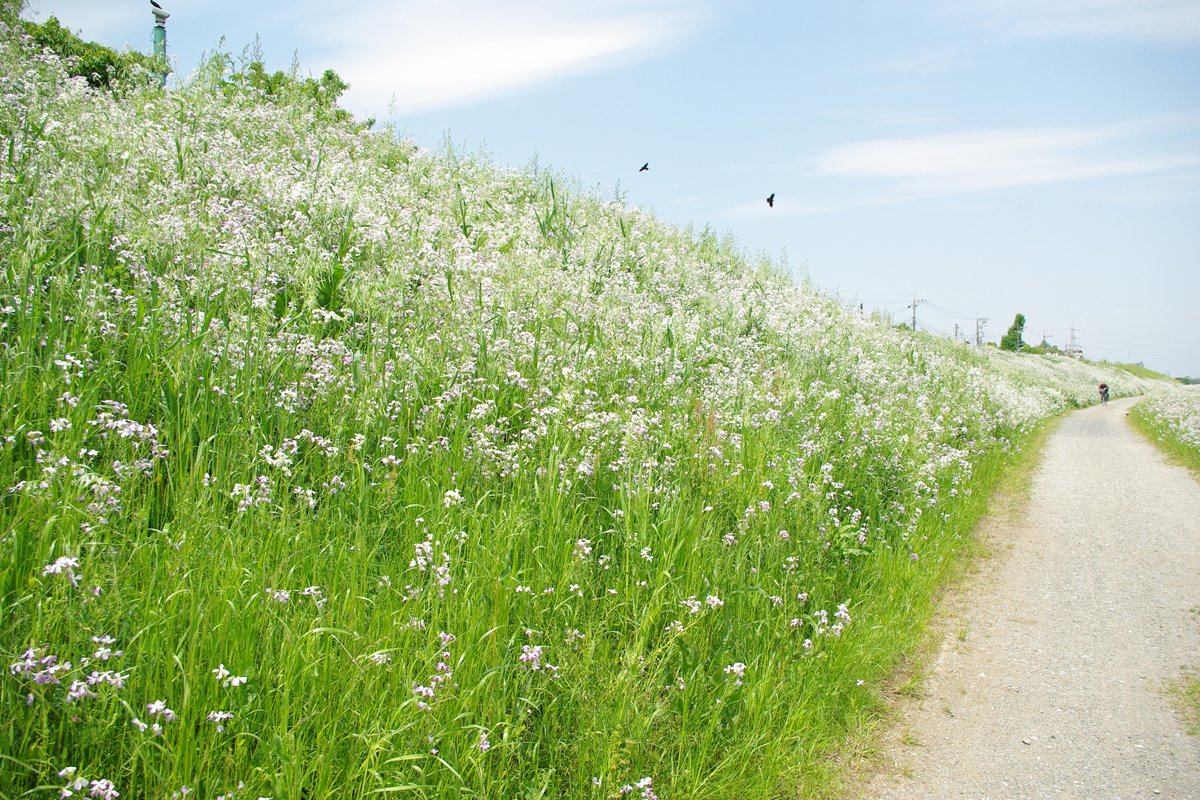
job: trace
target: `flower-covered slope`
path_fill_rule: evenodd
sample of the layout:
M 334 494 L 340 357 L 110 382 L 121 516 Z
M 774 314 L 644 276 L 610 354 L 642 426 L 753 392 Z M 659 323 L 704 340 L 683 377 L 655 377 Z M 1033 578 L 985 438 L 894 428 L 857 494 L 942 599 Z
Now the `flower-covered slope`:
M 389 131 L 373 132 L 311 102 L 280 103 L 233 79 L 219 56 L 177 90 L 96 91 L 8 31 L 2 48 L 0 356 L 3 408 L 0 652 L 10 666 L 0 685 L 3 793 L 50 785 L 95 796 L 340 797 L 392 791 L 427 797 L 771 797 L 820 772 L 820 757 L 871 704 L 958 539 L 970 529 L 998 467 L 1042 418 L 1091 401 L 1102 379 L 1118 394 L 1139 393 L 1152 382 L 1068 360 L 979 350 L 877 326 L 708 231 L 680 230 L 544 171 L 499 169 L 483 156 L 424 150 Z

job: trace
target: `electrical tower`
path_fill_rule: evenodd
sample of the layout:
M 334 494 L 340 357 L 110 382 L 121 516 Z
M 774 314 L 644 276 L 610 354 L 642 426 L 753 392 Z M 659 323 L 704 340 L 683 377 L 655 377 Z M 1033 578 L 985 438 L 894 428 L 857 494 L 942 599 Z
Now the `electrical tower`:
M 1082 349 L 1077 343 L 1075 335 L 1075 327 L 1072 323 L 1070 330 L 1070 334 L 1066 350 L 1068 356 L 1077 358 L 1082 356 Z

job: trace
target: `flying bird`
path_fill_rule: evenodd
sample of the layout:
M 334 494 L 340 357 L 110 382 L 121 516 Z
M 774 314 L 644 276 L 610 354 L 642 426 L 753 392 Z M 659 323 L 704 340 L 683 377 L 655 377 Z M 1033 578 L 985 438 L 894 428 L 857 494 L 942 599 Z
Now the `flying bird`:
M 644 171 L 648 171 L 649 167 L 648 162 L 647 162 L 637 171 L 641 172 Z
M 151 5 L 155 8 L 162 10 L 162 6 L 158 4 L 155 0 L 150 0 Z
M 773 208 L 775 196 L 775 193 L 770 194 L 767 199 L 768 206 Z

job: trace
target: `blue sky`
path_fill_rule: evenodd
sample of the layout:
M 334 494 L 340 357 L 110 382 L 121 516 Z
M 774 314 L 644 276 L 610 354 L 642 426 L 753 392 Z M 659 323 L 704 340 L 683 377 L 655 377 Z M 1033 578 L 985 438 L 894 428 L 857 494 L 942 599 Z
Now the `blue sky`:
M 1171 374 L 1200 376 L 1200 0 L 864 0 L 858 3 L 685 0 L 411 0 L 360 4 L 213 0 L 159 0 L 170 13 L 167 44 L 184 75 L 222 38 L 235 54 L 260 35 L 270 69 L 287 68 L 296 52 L 305 71 L 333 68 L 352 85 L 343 103 L 359 116 L 390 120 L 428 147 L 445 139 L 517 166 L 532 159 L 575 176 L 584 187 L 614 192 L 670 221 L 732 232 L 746 248 L 779 256 L 825 289 L 908 320 L 914 293 L 919 324 L 950 333 L 986 316 L 985 338 L 996 341 L 1019 311 L 1027 317 L 1026 340 L 1066 345 L 1072 324 L 1088 357 L 1138 361 Z M 88 39 L 148 50 L 152 22 L 147 1 L 32 0 L 26 15 L 40 20 L 52 14 Z

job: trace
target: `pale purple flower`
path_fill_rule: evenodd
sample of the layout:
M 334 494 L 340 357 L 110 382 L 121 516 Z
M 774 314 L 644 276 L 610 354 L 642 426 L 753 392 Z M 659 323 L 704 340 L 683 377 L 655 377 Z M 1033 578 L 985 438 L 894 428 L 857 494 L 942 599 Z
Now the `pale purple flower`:
M 528 668 L 534 671 L 540 671 L 543 667 L 541 660 L 543 651 L 541 646 L 533 646 L 525 645 L 522 649 L 522 653 L 518 658 Z
M 269 587 L 265 589 L 264 593 L 277 602 L 282 604 L 286 604 L 290 602 L 291 590 L 275 590 Z
M 735 675 L 735 685 L 739 686 L 742 685 L 742 678 L 744 677 L 747 665 L 741 662 L 736 662 L 724 668 L 724 673 Z
M 116 790 L 114 784 L 109 780 L 91 780 L 89 794 L 90 796 L 99 800 L 112 800 L 120 795 Z
M 223 732 L 225 728 L 224 723 L 226 721 L 233 718 L 233 714 L 225 711 L 212 711 L 207 716 L 208 720 L 216 724 L 217 733 Z
M 158 700 L 146 705 L 147 709 L 151 716 L 161 716 L 164 722 L 172 722 L 176 720 L 177 716 L 174 711 L 166 707 L 165 700 Z
M 74 569 L 79 567 L 79 563 L 77 559 L 65 556 L 57 559 L 52 563 L 43 568 L 43 577 L 56 574 L 65 574 L 74 586 L 78 586 L 79 577 L 75 574 Z
M 76 680 L 70 685 L 65 702 L 70 703 L 76 700 L 98 697 L 98 695 L 90 689 L 87 682 Z
M 707 595 L 705 602 L 710 608 L 715 609 L 724 605 L 724 601 L 720 599 L 717 595 Z

